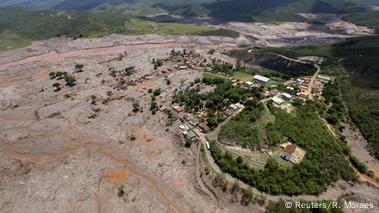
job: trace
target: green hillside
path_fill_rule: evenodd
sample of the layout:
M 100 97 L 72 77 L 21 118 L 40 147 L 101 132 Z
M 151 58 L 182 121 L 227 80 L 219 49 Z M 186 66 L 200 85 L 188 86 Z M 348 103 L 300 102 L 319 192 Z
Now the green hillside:
M 356 13 L 347 15 L 342 18 L 345 20 L 351 22 L 357 25 L 366 26 L 375 29 L 379 34 L 379 11 L 368 11 L 370 12 L 360 13 Z
M 319 56 L 325 58 L 326 61 L 323 65 L 323 71 L 333 75 L 338 75 L 341 87 L 342 95 L 343 99 L 349 110 L 350 116 L 362 132 L 369 144 L 369 150 L 375 157 L 379 159 L 379 133 L 378 129 L 379 123 L 379 68 L 376 63 L 379 57 L 379 36 L 374 37 L 368 37 L 352 39 L 341 43 L 330 46 L 312 46 L 293 48 L 266 48 L 254 49 L 254 53 L 276 53 L 295 58 L 305 56 Z
M 236 0 L 232 1 L 223 1 L 210 4 L 207 7 L 210 16 L 224 20 L 249 21 L 274 20 L 283 21 L 281 20 L 293 21 L 297 21 L 302 18 L 296 13 L 345 13 L 365 11 L 368 8 L 364 5 L 354 1 L 336 0 L 305 0 L 301 1 L 297 0 L 257 0 L 253 1 L 249 0 Z
M 369 0 L 362 1 L 358 0 L 225 0 L 221 1 L 217 0 L 83 0 L 79 1 L 75 0 L 18 0 L 14 1 L 6 0 L 0 3 L 0 7 L 9 6 L 16 6 L 40 8 L 46 8 L 62 10 L 102 10 L 123 9 L 132 10 L 138 13 L 142 14 L 169 11 L 169 12 L 185 16 L 209 16 L 217 19 L 229 21 L 298 21 L 305 20 L 297 13 L 340 13 L 363 12 L 369 8 Z
M 35 40 L 48 39 L 54 37 L 65 36 L 74 38 L 87 37 L 94 37 L 101 36 L 113 33 L 138 35 L 143 34 L 193 34 L 211 31 L 215 31 L 215 29 L 207 26 L 202 26 L 189 24 L 169 23 L 158 23 L 139 19 L 138 17 L 130 13 L 126 13 L 121 10 L 111 12 L 89 11 L 73 11 L 61 12 L 50 10 L 35 11 L 31 10 L 17 8 L 0 9 L 0 39 L 0 50 L 7 50 L 28 45 L 31 40 Z

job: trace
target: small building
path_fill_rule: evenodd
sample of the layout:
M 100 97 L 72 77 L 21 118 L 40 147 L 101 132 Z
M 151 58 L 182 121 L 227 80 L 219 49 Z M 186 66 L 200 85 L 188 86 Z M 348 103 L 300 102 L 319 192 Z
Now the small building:
M 190 124 L 194 126 L 198 125 L 198 121 L 194 116 L 189 113 L 187 113 L 184 115 L 184 119 L 186 119 Z
M 280 92 L 276 89 L 271 89 L 269 92 L 271 96 L 274 96 L 278 94 Z
M 160 112 L 166 112 L 167 110 L 168 109 L 164 106 L 162 106 L 159 108 Z
M 323 75 L 318 75 L 318 78 L 321 82 L 326 83 L 330 82 L 331 81 L 331 77 Z
M 294 87 L 288 86 L 286 88 L 287 90 L 294 91 Z
M 246 81 L 244 84 L 248 87 L 251 87 L 253 84 L 254 83 L 250 81 Z
M 235 106 L 236 106 L 238 110 L 242 110 L 246 107 L 245 106 L 239 103 L 236 103 Z
M 300 148 L 295 144 L 289 143 L 285 143 L 287 144 L 282 144 L 281 147 L 285 147 L 281 154 L 280 155 L 283 159 L 291 162 L 295 164 L 299 164 L 303 159 L 305 155 L 306 152 Z
M 190 128 L 186 125 L 180 125 L 179 128 L 183 131 L 188 131 Z
M 259 75 L 255 75 L 254 77 L 253 75 L 253 81 L 260 83 L 268 83 L 270 80 L 271 79 L 264 76 Z
M 182 133 L 186 139 L 193 140 L 197 138 L 197 135 L 191 130 L 187 131 L 183 131 Z
M 179 113 L 183 111 L 184 111 L 183 107 L 182 107 L 175 105 L 173 107 L 175 111 Z
M 283 92 L 282 97 L 287 100 L 291 100 L 293 96 L 288 93 L 284 93 Z
M 187 66 L 179 66 L 178 69 L 181 70 L 187 69 Z
M 272 99 L 272 100 L 275 104 L 280 105 L 284 103 L 284 100 L 278 96 L 274 96 Z
M 305 97 L 309 95 L 309 91 L 310 92 L 308 87 L 304 86 L 302 86 L 301 85 L 300 90 L 301 95 L 305 96 Z
M 199 126 L 202 132 L 205 133 L 210 131 L 210 129 L 206 123 L 204 122 L 203 122 L 199 124 Z
M 313 92 L 320 93 L 321 91 L 322 84 L 320 80 L 315 80 L 313 85 L 312 90 Z

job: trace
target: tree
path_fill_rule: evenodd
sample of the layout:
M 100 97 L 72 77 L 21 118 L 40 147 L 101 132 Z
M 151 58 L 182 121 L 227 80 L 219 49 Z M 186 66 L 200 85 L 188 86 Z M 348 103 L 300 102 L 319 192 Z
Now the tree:
M 84 65 L 82 64 L 75 64 L 75 72 L 83 72 Z
M 140 110 L 140 106 L 138 102 L 134 102 L 133 105 L 133 112 L 138 112 Z
M 58 80 L 63 79 L 66 75 L 67 77 L 67 72 L 63 72 L 59 71 L 55 73 L 55 77 L 56 76 Z
M 94 105 L 96 104 L 96 99 L 98 98 L 94 95 L 92 95 L 90 96 L 91 104 Z
M 161 93 L 161 89 L 159 88 L 153 91 L 155 92 L 154 93 L 153 92 L 154 96 L 159 96 Z
M 210 49 L 208 52 L 208 54 L 213 55 L 215 53 L 215 49 Z
M 252 189 L 249 187 L 248 189 L 244 189 L 243 192 L 243 194 L 241 200 L 241 204 L 245 206 L 249 205 L 249 204 L 251 201 L 253 197 Z
M 54 72 L 50 72 L 49 75 L 50 79 L 52 79 L 56 78 L 56 73 Z
M 51 86 L 55 87 L 54 93 L 55 92 L 57 92 L 61 90 L 61 84 L 56 82 L 57 83 L 55 83 Z
M 64 78 L 65 82 L 66 80 L 66 85 L 69 85 L 67 86 L 72 87 L 76 85 L 76 78 L 74 76 L 70 75 L 65 75 Z
M 191 139 L 187 139 L 185 143 L 185 147 L 188 148 L 190 148 L 192 144 L 192 140 Z
M 238 181 L 239 180 L 235 180 L 235 183 L 234 181 L 233 185 L 231 189 L 231 193 L 234 194 L 238 193 L 240 189 L 240 185 Z

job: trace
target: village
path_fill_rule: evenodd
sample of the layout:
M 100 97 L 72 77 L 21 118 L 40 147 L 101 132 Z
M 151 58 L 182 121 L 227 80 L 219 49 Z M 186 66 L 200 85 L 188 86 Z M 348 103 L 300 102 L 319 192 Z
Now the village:
M 312 76 L 308 76 L 286 79 L 271 78 L 259 73 L 253 75 L 249 74 L 245 67 L 241 69 L 246 72 L 243 78 L 234 77 L 223 72 L 213 72 L 214 67 L 223 64 L 230 69 L 231 64 L 210 58 L 206 59 L 186 60 L 185 58 L 190 58 L 191 54 L 178 55 L 184 58 L 184 64 L 179 58 L 173 61 L 182 62 L 173 66 L 177 69 L 184 69 L 197 67 L 200 70 L 204 70 L 203 79 L 197 79 L 186 87 L 183 85 L 178 93 L 183 94 L 190 93 L 211 94 L 217 87 L 213 83 L 219 81 L 230 81 L 233 87 L 238 88 L 244 91 L 254 91 L 259 94 L 249 96 L 249 97 L 235 101 L 226 100 L 227 105 L 223 104 L 220 108 L 215 111 L 211 110 L 206 106 L 209 102 L 206 100 L 198 100 L 196 109 L 189 105 L 183 100 L 178 101 L 174 94 L 171 105 L 161 105 L 159 109 L 163 112 L 170 108 L 174 110 L 183 122 L 179 127 L 179 131 L 188 145 L 204 136 L 211 136 L 217 140 L 217 135 L 224 124 L 244 110 L 247 102 L 253 100 L 264 105 L 266 109 L 269 104 L 288 113 L 292 113 L 296 105 L 305 104 L 307 100 L 322 99 L 323 90 L 326 84 L 333 82 L 333 77 L 322 75 L 317 72 Z M 264 146 L 259 151 L 243 150 L 242 153 L 247 151 L 252 157 L 257 159 L 255 163 L 262 165 L 270 158 L 276 159 L 287 168 L 292 166 L 284 161 L 288 161 L 295 165 L 300 164 L 303 159 L 306 155 L 306 151 L 290 141 L 286 141 L 279 146 L 271 148 Z M 236 147 L 220 144 L 225 150 L 233 151 L 239 156 L 246 156 L 235 151 Z M 214 115 L 217 119 L 216 124 L 210 124 Z M 198 96 L 191 96 L 188 97 L 193 100 L 197 100 Z M 205 146 L 209 149 L 209 141 L 204 141 Z M 234 72 L 239 72 L 233 64 Z M 175 56 L 175 50 L 171 53 Z

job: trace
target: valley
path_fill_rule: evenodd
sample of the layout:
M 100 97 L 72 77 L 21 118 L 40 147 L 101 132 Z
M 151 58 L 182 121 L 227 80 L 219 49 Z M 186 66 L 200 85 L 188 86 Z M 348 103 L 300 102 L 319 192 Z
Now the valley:
M 230 1 L 194 0 L 190 2 L 155 0 L 125 2 L 116 0 L 79 2 L 47 0 L 29 1 L 20 0 L 0 2 L 0 205 L 1 212 L 260 212 L 274 213 L 287 212 L 379 212 L 378 109 L 379 97 L 377 60 L 379 56 L 379 38 L 377 34 L 376 11 L 368 8 L 377 0 L 364 2 L 311 0 L 303 1 L 253 1 L 237 0 L 232 6 Z M 288 205 L 297 203 L 326 203 L 328 207 L 299 209 Z M 368 204 L 368 208 L 360 208 L 358 204 Z M 8 9 L 1 6 L 17 6 Z

